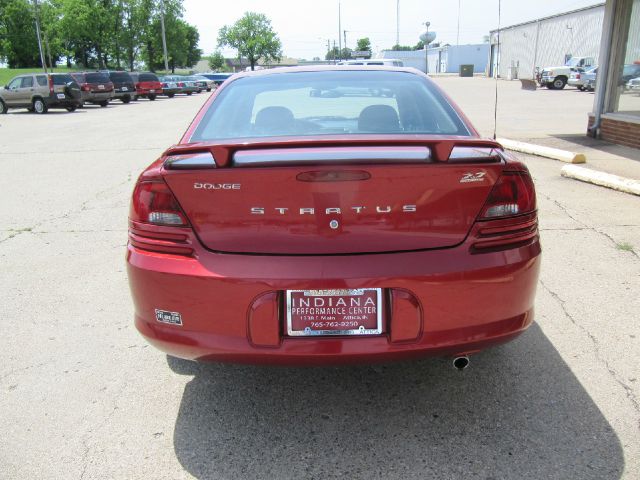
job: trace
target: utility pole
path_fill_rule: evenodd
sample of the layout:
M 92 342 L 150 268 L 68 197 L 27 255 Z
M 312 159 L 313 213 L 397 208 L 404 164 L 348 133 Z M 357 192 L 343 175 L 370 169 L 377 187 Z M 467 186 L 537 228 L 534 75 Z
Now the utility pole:
M 168 62 L 168 58 L 166 41 L 166 37 L 164 17 L 164 0 L 162 0 L 161 11 L 161 26 L 162 36 L 163 48 L 164 58 L 165 70 L 168 74 L 169 69 Z
M 338 33 L 339 53 L 339 59 L 342 60 L 342 53 L 341 32 L 341 4 L 339 0 L 338 5 Z
M 399 1 L 401 0 L 397 0 L 396 11 L 396 45 L 399 45 Z
M 457 36 L 456 43 L 457 47 L 459 45 L 460 25 L 461 5 L 461 0 L 458 0 L 458 9 L 457 28 Z
M 331 54 L 331 48 L 330 41 L 331 40 L 327 39 L 327 52 L 328 54 L 326 60 L 330 61 L 331 57 L 330 52 Z M 334 53 L 334 58 L 335 56 L 335 51 Z
M 39 11 L 39 7 L 38 0 L 34 0 L 35 16 L 36 30 L 39 49 L 40 57 L 44 72 L 47 73 L 47 67 L 43 50 L 41 36 L 40 28 Z
M 336 56 L 334 52 L 333 59 L 333 63 L 335 64 L 337 63 L 336 60 L 337 57 Z M 335 53 L 335 51 L 336 47 L 335 40 L 333 40 L 333 49 Z
M 346 37 L 347 31 L 345 30 L 343 31 L 344 37 L 344 48 L 346 52 L 347 49 L 347 41 Z

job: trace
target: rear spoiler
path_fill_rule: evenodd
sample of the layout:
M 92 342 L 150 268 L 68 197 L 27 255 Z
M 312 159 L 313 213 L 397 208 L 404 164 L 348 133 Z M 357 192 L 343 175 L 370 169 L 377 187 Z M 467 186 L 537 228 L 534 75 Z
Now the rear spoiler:
M 293 139 L 277 140 L 235 141 L 212 143 L 203 142 L 177 145 L 172 146 L 164 152 L 165 168 L 176 169 L 214 168 L 295 164 L 329 164 L 337 161 L 349 163 L 387 163 L 393 161 L 400 163 L 493 163 L 502 161 L 504 148 L 494 140 L 443 137 L 411 138 L 399 140 L 397 136 L 390 138 L 381 137 L 374 140 L 360 136 L 350 136 L 346 138 L 297 137 Z

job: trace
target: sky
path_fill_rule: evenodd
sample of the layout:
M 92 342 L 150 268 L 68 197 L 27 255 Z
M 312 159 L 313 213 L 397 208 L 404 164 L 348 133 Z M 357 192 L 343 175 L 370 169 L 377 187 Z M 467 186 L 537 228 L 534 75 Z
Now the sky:
M 207 55 L 216 50 L 218 31 L 222 26 L 233 23 L 248 11 L 263 13 L 269 18 L 283 45 L 283 52 L 286 57 L 311 59 L 318 57 L 324 58 L 327 51 L 327 40 L 338 42 L 338 3 L 341 7 L 342 31 L 346 30 L 346 39 L 348 48 L 354 48 L 357 39 L 369 36 L 374 53 L 392 47 L 396 42 L 396 12 L 397 0 L 318 0 L 224 0 L 214 2 L 210 0 L 184 0 L 185 19 L 196 26 L 200 33 L 200 46 Z M 458 27 L 458 1 L 460 6 L 459 44 L 481 43 L 485 34 L 498 27 L 498 0 L 403 0 L 399 0 L 399 36 L 401 45 L 415 45 L 426 21 L 431 23 L 429 30 L 437 32 L 436 42 L 456 44 Z M 506 26 L 599 3 L 593 0 L 560 0 L 548 1 L 502 0 L 501 11 L 501 25 Z M 236 50 L 222 49 L 226 57 L 236 57 Z

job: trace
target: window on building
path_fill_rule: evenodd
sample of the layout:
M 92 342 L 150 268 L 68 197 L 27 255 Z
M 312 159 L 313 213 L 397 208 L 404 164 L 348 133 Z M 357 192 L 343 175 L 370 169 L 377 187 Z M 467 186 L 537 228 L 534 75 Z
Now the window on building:
M 634 0 L 633 2 L 628 34 L 627 38 L 623 64 L 618 67 L 617 97 L 617 111 L 620 113 L 629 114 L 640 117 L 640 0 Z

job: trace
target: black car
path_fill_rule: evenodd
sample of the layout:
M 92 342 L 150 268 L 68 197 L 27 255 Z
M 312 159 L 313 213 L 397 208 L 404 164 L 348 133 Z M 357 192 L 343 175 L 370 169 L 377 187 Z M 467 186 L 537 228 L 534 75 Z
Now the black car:
M 136 92 L 135 82 L 129 73 L 124 71 L 107 71 L 108 74 L 111 81 L 114 85 L 114 99 L 118 99 L 125 103 L 129 103 L 133 98 Z

